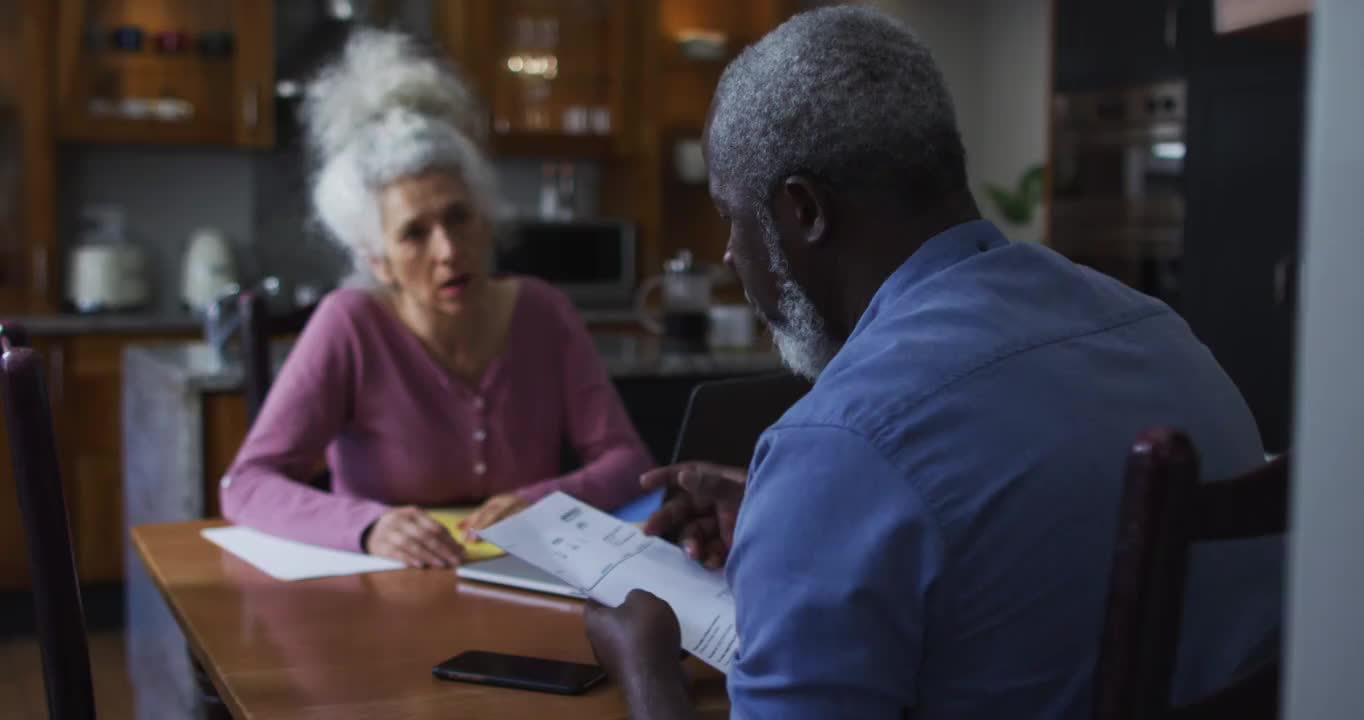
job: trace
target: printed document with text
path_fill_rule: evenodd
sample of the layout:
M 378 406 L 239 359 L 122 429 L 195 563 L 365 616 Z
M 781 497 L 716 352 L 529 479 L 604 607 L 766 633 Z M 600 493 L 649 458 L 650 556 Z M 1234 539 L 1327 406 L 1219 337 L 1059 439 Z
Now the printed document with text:
M 733 598 L 721 572 L 708 570 L 686 556 L 680 548 L 662 539 L 644 535 L 636 526 L 616 519 L 561 492 L 553 493 L 521 512 L 479 532 L 481 538 L 567 582 L 602 604 L 618 607 L 632 588 L 646 590 L 667 602 L 678 616 L 684 649 L 723 672 L 728 672 L 738 645 Z

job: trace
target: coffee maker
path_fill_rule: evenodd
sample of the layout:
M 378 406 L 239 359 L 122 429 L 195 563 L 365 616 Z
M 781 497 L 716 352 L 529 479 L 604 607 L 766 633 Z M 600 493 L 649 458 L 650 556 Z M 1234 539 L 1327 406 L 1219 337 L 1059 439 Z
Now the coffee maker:
M 641 285 L 637 297 L 637 311 L 641 324 L 653 333 L 662 335 L 663 350 L 674 352 L 705 353 L 708 349 L 707 342 L 714 276 L 710 268 L 695 262 L 693 255 L 689 250 L 682 250 L 664 263 L 664 274 L 646 279 Z M 648 297 L 656 289 L 661 289 L 661 313 L 652 312 L 647 305 Z

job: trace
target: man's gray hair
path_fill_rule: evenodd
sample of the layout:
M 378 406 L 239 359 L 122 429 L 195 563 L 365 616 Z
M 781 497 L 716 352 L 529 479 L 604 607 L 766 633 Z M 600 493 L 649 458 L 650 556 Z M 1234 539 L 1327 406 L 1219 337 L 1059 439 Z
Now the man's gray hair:
M 711 167 L 762 212 L 782 179 L 803 173 L 838 190 L 879 188 L 903 199 L 913 213 L 931 206 L 949 193 L 966 188 L 965 156 L 949 92 L 939 69 L 926 47 L 902 24 L 879 11 L 865 7 L 841 6 L 816 9 L 793 17 L 746 50 L 725 69 L 716 91 L 709 138 Z

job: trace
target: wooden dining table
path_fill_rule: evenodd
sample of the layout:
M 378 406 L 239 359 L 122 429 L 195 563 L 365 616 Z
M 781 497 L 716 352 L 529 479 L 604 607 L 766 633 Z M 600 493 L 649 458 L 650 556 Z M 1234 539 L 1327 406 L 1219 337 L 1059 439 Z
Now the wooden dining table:
M 225 524 L 218 520 L 138 526 L 131 531 L 132 545 L 195 655 L 234 718 L 363 718 L 524 719 L 625 718 L 627 713 L 619 687 L 608 681 L 580 696 L 565 696 L 438 680 L 431 675 L 432 666 L 466 650 L 482 650 L 586 663 L 594 662 L 585 634 L 579 601 L 458 579 L 450 570 L 401 570 L 288 582 L 278 581 L 200 536 L 201 530 Z M 728 706 L 723 675 L 691 658 L 684 662 L 696 704 L 707 717 L 726 717 Z

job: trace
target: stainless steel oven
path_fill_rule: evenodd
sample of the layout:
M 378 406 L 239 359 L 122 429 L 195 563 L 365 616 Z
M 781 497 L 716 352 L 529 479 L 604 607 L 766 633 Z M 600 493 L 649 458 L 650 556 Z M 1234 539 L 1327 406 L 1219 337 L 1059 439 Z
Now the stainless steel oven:
M 1186 96 L 1184 82 L 1178 81 L 1108 91 L 1065 94 L 1054 97 L 1053 201 L 1049 237 L 1054 248 L 1075 260 L 1111 275 L 1136 288 L 1178 306 L 1179 265 L 1183 254 L 1185 125 Z
M 633 307 L 636 278 L 636 230 L 632 222 L 616 219 L 586 219 L 569 221 L 549 221 L 525 220 L 509 221 L 502 226 L 494 258 L 495 272 L 522 274 L 539 277 L 562 289 L 579 306 L 596 308 Z

